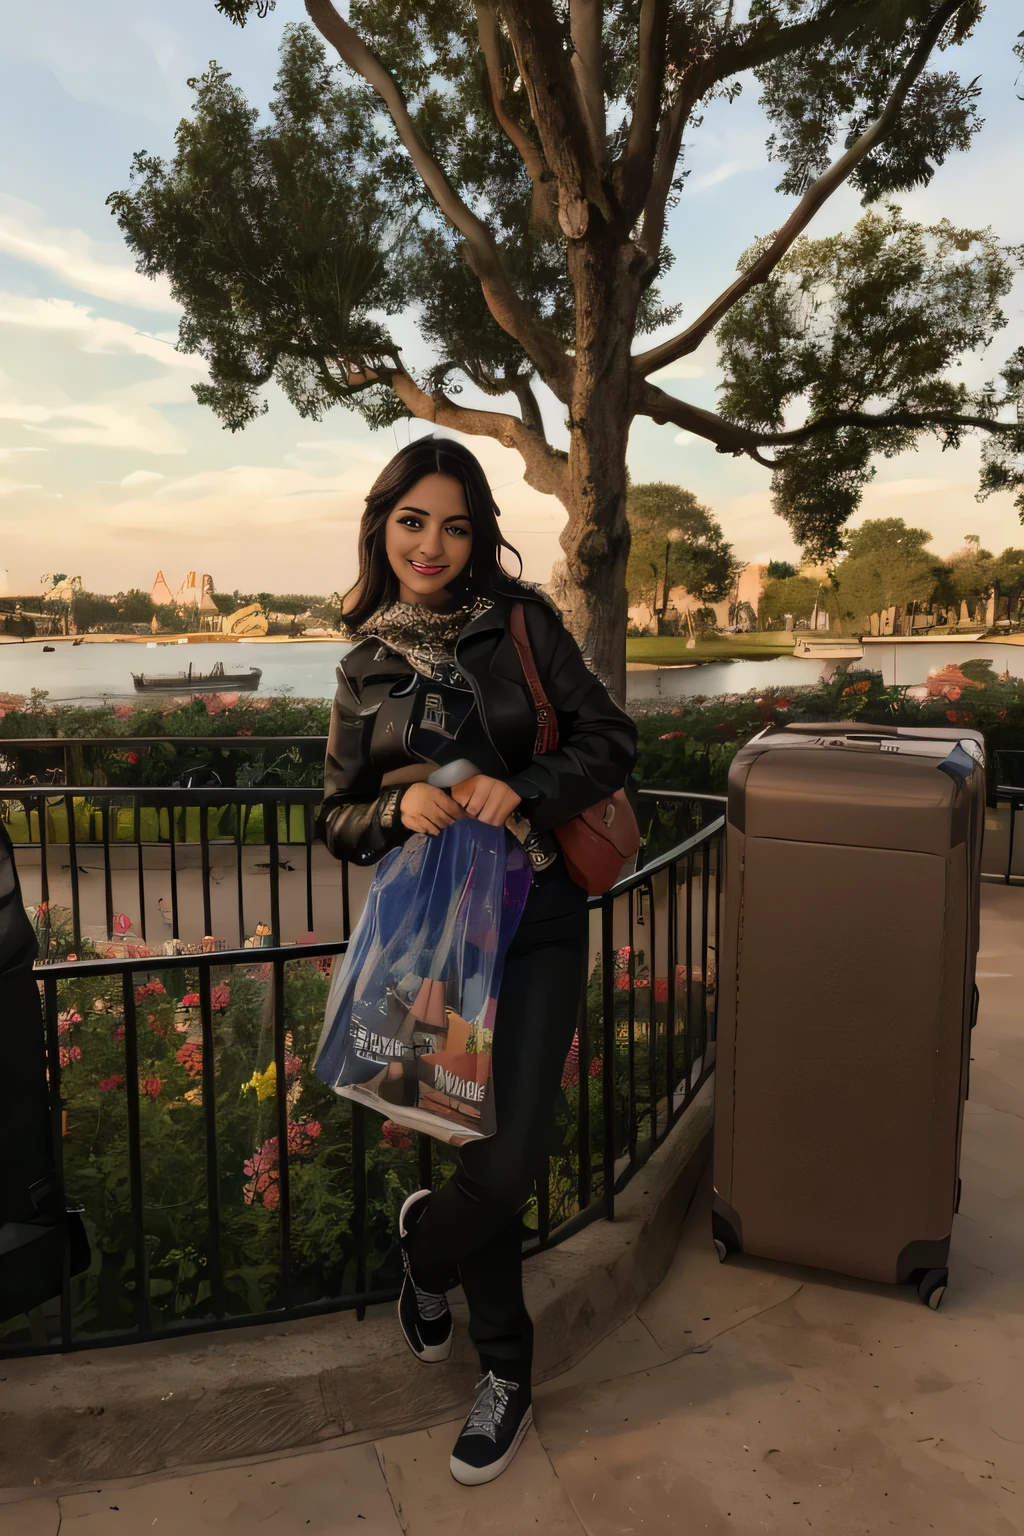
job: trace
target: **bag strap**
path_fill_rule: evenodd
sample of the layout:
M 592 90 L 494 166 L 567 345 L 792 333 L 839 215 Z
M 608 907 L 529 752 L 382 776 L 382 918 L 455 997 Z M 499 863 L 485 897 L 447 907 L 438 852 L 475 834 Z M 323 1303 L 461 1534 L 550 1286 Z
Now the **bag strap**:
M 545 693 L 536 664 L 526 625 L 524 605 L 520 602 L 515 604 L 511 609 L 510 630 L 533 702 L 537 719 L 537 732 L 533 755 L 538 755 L 558 749 L 558 727 L 555 713 Z

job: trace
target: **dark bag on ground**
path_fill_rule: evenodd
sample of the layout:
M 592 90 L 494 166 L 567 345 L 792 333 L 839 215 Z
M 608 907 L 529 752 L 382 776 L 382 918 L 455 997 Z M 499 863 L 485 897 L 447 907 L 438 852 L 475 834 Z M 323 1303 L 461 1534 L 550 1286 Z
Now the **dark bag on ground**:
M 69 1274 L 79 1273 L 90 1265 L 89 1243 L 78 1211 L 68 1211 L 54 1171 L 52 1122 L 46 1075 L 45 1039 L 38 985 L 32 969 L 37 950 L 34 931 L 24 911 L 10 840 L 0 823 L 0 1323 L 21 1314 L 60 1294 L 66 1266 Z
M 921 1299 L 936 1307 L 945 1286 L 952 1220 L 958 1202 L 960 1141 L 974 1019 L 985 786 L 983 737 L 973 730 L 881 727 L 840 724 L 802 726 L 760 735 L 739 751 L 729 771 L 726 918 L 721 964 L 716 1079 L 713 1231 L 720 1257 L 735 1249 L 770 1259 L 811 1265 L 878 1282 L 917 1284 Z

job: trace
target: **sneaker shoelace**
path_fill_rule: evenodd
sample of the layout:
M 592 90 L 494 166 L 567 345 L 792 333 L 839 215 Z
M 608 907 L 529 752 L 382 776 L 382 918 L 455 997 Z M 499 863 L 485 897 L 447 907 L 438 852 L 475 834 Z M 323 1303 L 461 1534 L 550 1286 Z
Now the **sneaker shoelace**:
M 517 1389 L 517 1383 L 500 1379 L 490 1372 L 477 1383 L 478 1390 L 483 1386 L 464 1427 L 463 1434 L 482 1434 L 495 1441 L 511 1393 Z
M 424 1322 L 440 1321 L 449 1312 L 446 1297 L 443 1293 L 437 1294 L 424 1291 L 413 1283 L 418 1314 Z

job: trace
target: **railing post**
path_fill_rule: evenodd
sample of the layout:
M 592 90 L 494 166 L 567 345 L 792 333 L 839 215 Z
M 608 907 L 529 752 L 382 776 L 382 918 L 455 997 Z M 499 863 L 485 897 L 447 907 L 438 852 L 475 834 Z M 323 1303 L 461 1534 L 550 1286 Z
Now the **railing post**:
M 615 1111 L 615 1062 L 616 1040 L 614 1011 L 615 1001 L 614 974 L 614 898 L 606 892 L 602 899 L 602 977 L 603 1051 L 602 1096 L 604 1125 L 603 1152 L 603 1191 L 605 1215 L 608 1220 L 614 1220 Z

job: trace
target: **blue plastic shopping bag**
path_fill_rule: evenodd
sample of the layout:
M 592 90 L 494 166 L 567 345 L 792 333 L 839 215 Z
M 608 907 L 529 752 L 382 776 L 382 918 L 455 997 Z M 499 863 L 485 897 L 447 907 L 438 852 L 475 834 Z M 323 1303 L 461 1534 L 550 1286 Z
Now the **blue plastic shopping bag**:
M 375 1108 L 395 1122 L 455 1145 L 493 1134 L 495 1122 L 491 1075 L 491 1051 L 497 999 L 505 956 L 520 920 L 532 879 L 528 855 L 505 830 L 466 817 L 434 836 L 416 835 L 378 863 L 366 903 L 346 953 L 335 966 L 315 1067 L 320 1078 L 338 1093 Z

